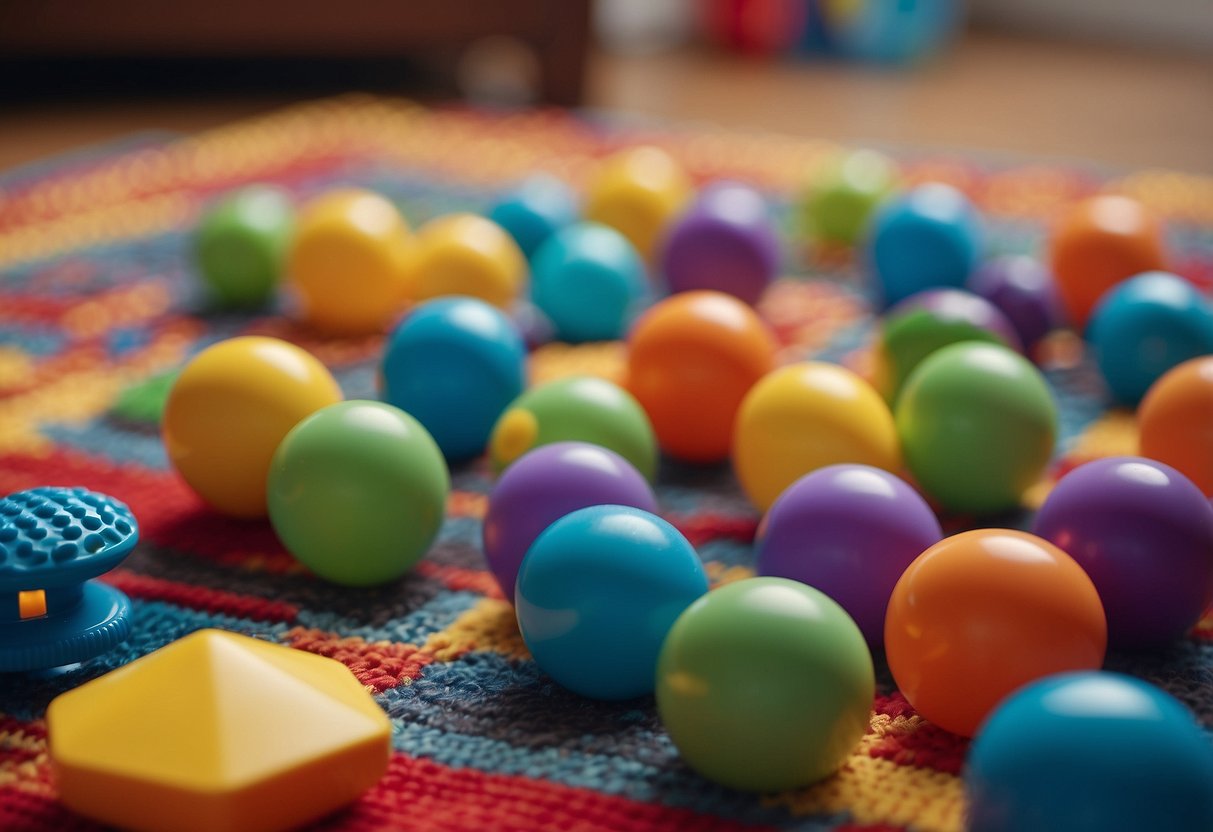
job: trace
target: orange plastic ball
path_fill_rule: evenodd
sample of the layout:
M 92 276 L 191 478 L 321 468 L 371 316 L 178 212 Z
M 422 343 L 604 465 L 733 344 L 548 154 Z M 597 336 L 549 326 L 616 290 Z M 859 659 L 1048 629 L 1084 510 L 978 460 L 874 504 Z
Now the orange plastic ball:
M 410 301 L 408 265 L 412 241 L 408 225 L 394 205 L 384 197 L 366 190 L 349 189 L 328 192 L 307 203 L 301 211 L 289 255 L 287 268 L 289 284 L 299 302 L 301 319 L 316 329 L 336 333 L 372 333 L 384 331 Z
M 729 295 L 711 290 L 676 294 L 655 305 L 635 322 L 628 341 L 628 387 L 650 417 L 661 450 L 683 461 L 702 463 L 722 461 L 729 456 L 735 419 L 742 400 L 753 385 L 775 366 L 776 342 L 771 331 L 749 306 Z
M 1207 495 L 1213 497 L 1213 354 L 1189 360 L 1171 369 L 1151 386 L 1138 409 L 1140 455 L 1169 464 L 1185 475 Z
M 1113 195 L 1099 195 L 1078 203 L 1063 218 L 1051 239 L 1051 263 L 1057 290 L 1071 324 L 1081 331 L 1085 326 L 1095 305 L 1107 291 L 1128 278 L 1144 272 L 1165 269 L 1166 265 L 1160 225 L 1141 203 L 1129 197 Z
M 895 586 L 886 614 L 885 643 L 889 667 L 900 690 L 923 717 L 956 734 L 972 737 L 983 720 L 1004 697 L 1025 684 L 1043 676 L 1066 671 L 1098 669 L 1104 660 L 1107 628 L 1105 614 L 1094 584 L 1075 560 L 1051 543 L 1028 533 L 1003 529 L 977 529 L 944 539 L 914 560 Z

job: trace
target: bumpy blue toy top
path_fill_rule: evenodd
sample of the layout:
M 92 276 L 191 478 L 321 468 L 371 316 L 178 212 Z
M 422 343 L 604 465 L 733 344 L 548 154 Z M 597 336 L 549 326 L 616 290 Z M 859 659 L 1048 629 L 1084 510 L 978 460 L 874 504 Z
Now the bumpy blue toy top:
M 111 570 L 126 557 L 138 540 L 137 522 L 127 506 L 111 497 L 82 488 L 42 487 L 11 494 L 0 500 L 0 591 L 17 591 L 32 583 L 47 588 L 77 584 Z

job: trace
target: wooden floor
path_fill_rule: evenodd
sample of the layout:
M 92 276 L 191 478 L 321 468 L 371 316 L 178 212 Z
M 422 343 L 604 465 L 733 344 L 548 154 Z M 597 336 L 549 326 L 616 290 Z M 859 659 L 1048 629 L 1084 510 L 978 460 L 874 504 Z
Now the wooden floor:
M 947 56 L 909 73 L 848 65 L 790 61 L 771 63 L 688 50 L 646 57 L 595 56 L 590 67 L 589 105 L 662 117 L 872 144 L 965 149 L 1092 161 L 1122 167 L 1158 166 L 1213 173 L 1213 56 L 1149 53 L 973 33 Z M 196 131 L 291 103 L 295 95 L 91 101 L 87 103 L 0 104 L 0 169 L 145 129 Z

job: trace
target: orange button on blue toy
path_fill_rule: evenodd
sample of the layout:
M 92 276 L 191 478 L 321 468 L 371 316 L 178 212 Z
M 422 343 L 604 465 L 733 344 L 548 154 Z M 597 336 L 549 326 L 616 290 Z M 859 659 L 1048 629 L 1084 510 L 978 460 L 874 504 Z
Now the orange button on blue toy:
M 72 810 L 95 820 L 129 829 L 190 832 L 273 832 L 303 825 L 350 802 L 384 775 L 390 754 L 390 722 L 348 669 L 334 660 L 235 634 L 205 629 L 54 699 L 48 710 L 49 747 L 61 801 Z

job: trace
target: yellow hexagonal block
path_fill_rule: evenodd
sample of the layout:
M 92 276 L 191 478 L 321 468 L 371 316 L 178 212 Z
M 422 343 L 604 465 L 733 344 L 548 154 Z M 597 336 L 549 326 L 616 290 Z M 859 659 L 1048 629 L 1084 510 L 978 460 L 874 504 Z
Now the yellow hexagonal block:
M 191 832 L 267 832 L 298 826 L 349 803 L 384 774 L 390 754 L 390 725 L 385 715 L 345 666 L 335 661 L 248 637 L 205 629 L 55 699 L 47 710 L 50 750 L 62 803 L 83 815 L 128 829 Z

